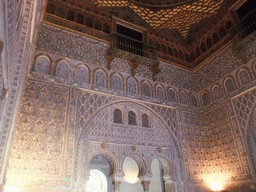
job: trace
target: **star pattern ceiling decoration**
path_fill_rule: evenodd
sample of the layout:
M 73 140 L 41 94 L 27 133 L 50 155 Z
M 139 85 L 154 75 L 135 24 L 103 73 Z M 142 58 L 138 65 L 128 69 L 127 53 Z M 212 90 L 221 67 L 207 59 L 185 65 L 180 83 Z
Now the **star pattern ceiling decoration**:
M 133 11 L 154 29 L 167 29 L 178 30 L 181 34 L 183 38 L 187 38 L 188 33 L 190 28 L 193 24 L 197 23 L 206 18 L 211 17 L 217 14 L 225 0 L 197 0 L 190 3 L 187 1 L 183 1 L 183 3 L 179 5 L 170 7 L 170 2 L 178 2 L 176 1 L 158 1 L 159 3 L 157 5 L 157 1 L 144 1 L 144 4 L 136 1 L 116 0 L 95 0 L 94 2 L 97 6 L 102 8 L 105 7 L 123 7 L 127 6 Z M 163 5 L 167 3 L 166 7 L 158 7 Z M 147 2 L 151 5 L 146 4 Z

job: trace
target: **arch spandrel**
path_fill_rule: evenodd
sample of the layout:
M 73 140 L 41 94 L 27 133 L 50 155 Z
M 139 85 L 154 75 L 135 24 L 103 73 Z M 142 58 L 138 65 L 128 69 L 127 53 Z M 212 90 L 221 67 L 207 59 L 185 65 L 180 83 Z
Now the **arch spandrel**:
M 142 129 L 142 132 L 148 132 L 147 134 L 154 132 L 153 137 L 156 137 L 147 141 L 151 144 L 155 142 L 156 146 L 162 143 L 167 146 L 171 144 L 176 146 L 178 150 L 177 140 L 173 132 L 173 129 L 169 127 L 165 120 L 161 117 L 154 111 L 147 106 L 137 103 L 129 101 L 117 101 L 106 105 L 94 112 L 90 118 L 80 127 L 79 126 L 78 139 L 79 141 L 82 137 L 86 136 L 86 138 L 93 138 L 93 135 L 91 131 L 90 126 L 98 127 L 98 123 L 107 127 L 106 131 L 114 127 L 112 120 L 112 114 L 110 109 L 115 108 L 121 108 L 124 112 L 124 116 L 127 116 L 127 112 L 130 110 L 134 110 L 138 114 L 143 112 L 147 112 L 150 116 L 152 120 L 151 121 L 156 123 L 152 123 L 152 129 Z M 126 130 L 132 131 L 133 129 L 128 126 L 128 123 L 125 123 L 122 127 L 127 129 L 122 133 L 127 133 Z M 112 137 L 107 134 L 104 136 L 100 135 L 102 139 L 108 139 Z M 166 136 L 166 138 L 156 138 L 157 133 L 159 137 L 163 136 L 164 137 Z M 141 126 L 141 116 L 138 116 L 140 124 Z M 139 125 L 137 126 L 142 128 Z M 152 135 L 149 136 L 152 137 Z M 89 130 L 88 128 L 89 125 Z
M 147 106 L 130 101 L 117 101 L 106 105 L 97 110 L 85 123 L 80 129 L 77 139 L 78 144 L 77 153 L 77 158 L 82 158 L 86 156 L 92 157 L 92 154 L 98 153 L 103 150 L 100 146 L 100 142 L 106 143 L 106 147 L 104 151 L 111 153 L 116 157 L 118 164 L 117 174 L 122 175 L 121 166 L 122 160 L 126 156 L 137 154 L 146 159 L 145 162 L 146 165 L 144 169 L 140 174 L 142 175 L 150 173 L 148 170 L 148 166 L 151 162 L 151 154 L 161 153 L 156 148 L 160 146 L 164 146 L 172 150 L 170 158 L 177 159 L 182 156 L 180 148 L 172 130 L 169 128 L 167 123 L 154 111 Z M 123 124 L 116 125 L 113 121 L 111 110 L 112 112 L 117 107 L 122 108 L 125 117 L 129 110 L 133 110 L 140 115 L 143 111 L 149 114 L 153 122 L 151 128 L 144 128 L 139 125 L 135 126 L 129 125 L 126 120 Z M 132 145 L 136 146 L 151 146 L 155 146 L 154 149 L 148 149 L 148 152 L 144 152 L 145 149 L 139 149 L 139 147 L 134 151 L 131 147 Z M 179 170 L 183 167 L 180 160 L 176 163 Z M 77 165 L 76 171 L 79 172 L 79 165 Z M 80 146 L 79 143 L 84 143 L 84 146 Z M 137 121 L 141 122 L 141 118 Z

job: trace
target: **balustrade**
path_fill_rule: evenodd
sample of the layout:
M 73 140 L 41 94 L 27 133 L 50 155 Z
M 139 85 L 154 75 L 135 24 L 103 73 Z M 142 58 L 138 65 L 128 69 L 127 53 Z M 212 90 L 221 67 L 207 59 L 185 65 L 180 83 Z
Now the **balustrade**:
M 136 40 L 132 38 L 122 35 L 118 33 L 112 33 L 111 36 L 111 45 L 115 48 L 117 48 L 134 54 L 152 59 L 156 60 L 157 58 L 156 54 L 155 47 L 145 43 L 141 41 Z

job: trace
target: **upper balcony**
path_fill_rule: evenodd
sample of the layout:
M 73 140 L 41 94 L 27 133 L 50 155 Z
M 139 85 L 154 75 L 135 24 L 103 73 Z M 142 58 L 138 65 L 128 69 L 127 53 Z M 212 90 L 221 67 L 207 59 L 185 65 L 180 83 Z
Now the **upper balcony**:
M 162 37 L 147 29 L 144 29 L 143 38 L 140 40 L 118 33 L 117 28 L 116 18 L 112 15 L 86 5 L 71 1 L 49 0 L 44 17 L 44 22 L 64 27 L 65 29 L 75 31 L 107 43 L 110 45 L 106 56 L 108 63 L 108 68 L 111 68 L 111 61 L 116 57 L 122 58 L 128 60 L 132 68 L 132 75 L 139 64 L 148 66 L 153 71 L 153 77 L 159 72 L 158 65 L 158 60 L 160 60 L 189 69 L 194 70 L 206 60 L 228 44 L 236 36 L 243 37 L 250 33 L 250 31 L 255 29 L 255 10 L 249 13 L 245 18 L 241 19 L 241 22 L 234 26 L 233 22 L 229 15 L 218 23 L 215 23 L 214 31 L 210 31 L 205 35 L 199 35 L 199 40 L 187 45 L 177 44 Z
M 149 67 L 153 73 L 153 77 L 159 72 L 158 65 L 157 56 L 155 47 L 148 44 L 142 41 L 137 40 L 121 34 L 114 32 L 111 34 L 110 41 L 110 48 L 108 49 L 108 53 L 107 58 L 109 62 L 108 63 L 108 67 L 111 68 L 111 61 L 116 57 L 128 60 L 132 70 L 132 75 L 134 75 L 134 71 L 138 66 L 138 64 L 144 65 Z

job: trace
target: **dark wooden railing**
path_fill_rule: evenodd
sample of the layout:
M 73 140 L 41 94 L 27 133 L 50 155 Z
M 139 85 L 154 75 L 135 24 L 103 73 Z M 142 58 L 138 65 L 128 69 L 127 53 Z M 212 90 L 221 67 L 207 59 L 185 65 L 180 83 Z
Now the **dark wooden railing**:
M 111 36 L 111 45 L 115 48 L 117 48 L 134 54 L 152 59 L 157 59 L 156 51 L 155 47 L 138 40 L 128 37 L 118 33 L 112 33 Z
M 235 26 L 230 29 L 231 34 L 236 35 L 237 35 L 241 38 L 243 38 L 250 34 L 251 33 L 255 30 L 256 30 L 256 9 L 254 9 L 254 10 L 247 14 L 244 18 L 239 21 L 241 22 L 235 25 Z

